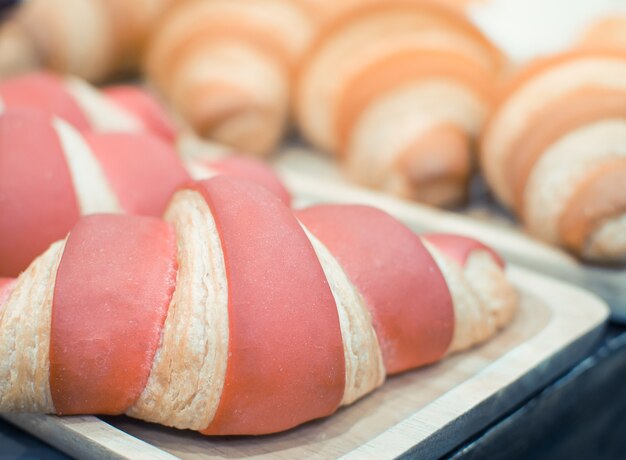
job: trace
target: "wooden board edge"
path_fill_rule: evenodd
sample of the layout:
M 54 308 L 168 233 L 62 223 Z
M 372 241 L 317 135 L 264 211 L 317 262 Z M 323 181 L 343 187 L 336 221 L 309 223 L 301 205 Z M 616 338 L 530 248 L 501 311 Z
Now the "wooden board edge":
M 418 417 L 423 420 L 425 414 L 430 422 L 427 427 L 415 416 L 409 417 L 348 454 L 344 458 L 391 458 L 410 452 L 419 452 L 420 456 L 442 455 L 471 435 L 454 425 L 461 413 L 466 426 L 468 417 L 475 419 L 471 424 L 477 431 L 519 403 L 538 387 L 536 383 L 526 386 L 520 377 L 528 377 L 528 368 L 536 368 L 541 375 L 537 377 L 547 382 L 578 360 L 594 343 L 607 319 L 609 311 L 602 301 L 585 291 L 511 265 L 508 271 L 513 282 L 539 298 L 550 299 L 551 310 L 557 310 L 546 327 L 528 342 L 520 345 L 465 382 L 472 390 L 470 397 L 459 393 L 459 387 L 454 388 L 421 410 Z M 3 418 L 75 457 L 104 459 L 141 458 L 172 459 L 177 457 L 126 433 L 93 416 L 59 417 L 36 414 L 2 414 Z M 502 381 L 501 374 L 497 379 L 491 378 L 503 359 L 508 365 L 509 386 L 496 392 L 489 386 L 489 382 Z M 534 350 L 538 352 L 533 362 L 519 365 L 521 349 L 525 352 Z M 563 347 L 570 350 L 566 356 L 556 356 L 555 351 Z M 438 435 L 445 426 L 446 432 L 444 441 Z M 93 433 L 85 433 L 85 427 L 92 424 Z M 560 361 L 558 366 L 546 365 L 555 359 Z M 570 351 L 573 342 L 576 342 L 576 353 Z M 560 339 L 546 344 L 545 338 Z M 578 305 L 575 311 L 567 311 L 573 305 Z M 561 336 L 568 330 L 567 337 Z M 481 406 L 488 409 L 481 412 Z M 102 443 L 103 432 L 106 439 Z M 574 338 L 570 333 L 573 327 Z
M 454 388 L 415 414 L 387 430 L 365 444 L 345 455 L 343 459 L 371 459 L 394 458 L 410 452 L 420 458 L 436 458 L 447 453 L 467 437 L 468 433 L 454 428 L 462 415 L 464 426 L 468 425 L 468 417 L 474 419 L 470 424 L 476 433 L 493 421 L 496 414 L 509 411 L 529 396 L 531 386 L 525 384 L 531 377 L 546 383 L 557 376 L 581 358 L 598 339 L 609 317 L 609 310 L 605 303 L 592 294 L 579 288 L 512 266 L 509 272 L 514 283 L 548 301 L 555 312 L 549 324 L 533 338 L 510 351 L 459 387 Z M 445 440 L 438 435 L 445 426 L 446 430 Z M 564 337 L 564 331 L 573 331 L 574 336 Z M 553 360 L 559 361 L 557 366 L 546 365 Z M 526 371 L 530 368 L 535 369 L 533 377 Z M 503 381 L 508 382 L 505 388 L 500 387 Z M 492 387 L 496 382 L 500 383 L 499 388 Z M 566 347 L 565 354 L 558 351 Z M 481 407 L 488 410 L 481 413 Z M 576 309 L 571 311 L 574 304 Z
M 60 417 L 42 414 L 5 414 L 0 415 L 4 419 L 57 448 L 70 456 L 78 458 L 103 460 L 136 459 L 174 460 L 178 458 L 105 422 L 94 416 L 82 416 Z
M 310 202 L 346 202 L 372 205 L 384 210 L 403 222 L 412 229 L 419 232 L 432 231 L 457 233 L 488 242 L 507 259 L 514 263 L 589 289 L 607 301 L 611 308 L 613 320 L 626 324 L 626 268 L 618 270 L 596 266 L 586 266 L 566 252 L 531 237 L 516 229 L 507 229 L 464 215 L 430 207 L 355 185 L 325 180 L 293 170 L 288 167 L 277 164 L 277 170 L 287 186 L 297 198 Z

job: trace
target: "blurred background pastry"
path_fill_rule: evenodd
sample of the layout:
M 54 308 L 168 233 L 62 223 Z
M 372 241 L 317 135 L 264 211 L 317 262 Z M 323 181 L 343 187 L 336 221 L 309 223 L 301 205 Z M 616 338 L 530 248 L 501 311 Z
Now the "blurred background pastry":
M 486 126 L 481 145 L 481 159 L 485 176 L 493 191 L 504 204 L 515 211 L 532 234 L 544 240 L 567 248 L 588 259 L 602 261 L 626 261 L 626 51 L 607 50 L 601 51 L 576 51 L 541 60 L 526 68 L 512 81 Z
M 439 2 L 402 0 L 386 1 L 369 0 L 352 3 L 334 15 L 320 30 L 300 66 L 294 102 L 299 127 L 306 138 L 318 148 L 339 157 L 352 178 L 358 182 L 404 197 L 436 205 L 460 204 L 466 197 L 467 185 L 473 166 L 473 143 L 492 104 L 498 75 L 504 64 L 504 56 L 463 15 Z

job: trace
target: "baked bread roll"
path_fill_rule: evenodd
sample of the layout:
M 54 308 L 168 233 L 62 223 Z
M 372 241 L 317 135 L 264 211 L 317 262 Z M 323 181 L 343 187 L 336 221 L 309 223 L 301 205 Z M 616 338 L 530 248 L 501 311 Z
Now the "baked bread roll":
M 486 126 L 482 141 L 481 158 L 485 176 L 493 191 L 504 204 L 515 211 L 532 234 L 548 242 L 562 246 L 588 260 L 626 262 L 626 52 L 608 51 L 575 51 L 534 63 L 514 79 Z
M 332 413 L 340 406 L 353 402 L 383 383 L 385 375 L 409 370 L 485 340 L 510 320 L 516 305 L 516 293 L 506 280 L 498 257 L 481 244 L 464 238 L 434 239 L 426 243 L 388 215 L 373 208 L 358 206 L 321 206 L 294 213 L 273 195 L 257 185 L 222 176 L 182 188 L 174 197 L 162 221 L 150 217 L 99 215 L 82 218 L 66 239 L 53 244 L 13 285 L 5 286 L 0 321 L 0 411 L 22 411 L 64 414 L 121 414 L 210 435 L 274 433 Z
M 298 61 L 312 36 L 318 12 L 324 7 L 311 0 L 208 0 L 186 2 L 169 13 L 156 32 L 148 48 L 145 68 L 147 76 L 154 86 L 200 136 L 211 139 L 250 154 L 263 155 L 273 150 L 282 136 L 287 122 L 292 76 Z
M 492 103 L 495 79 L 503 64 L 503 56 L 461 13 L 438 2 L 414 0 L 369 0 L 350 2 L 335 13 L 319 33 L 299 66 L 294 102 L 299 127 L 307 139 L 319 148 L 338 156 L 354 181 L 408 198 L 435 205 L 453 205 L 463 201 L 473 163 L 472 152 L 473 142 Z
M 0 59 L 0 76 L 10 76 L 41 67 L 81 77 L 93 82 L 99 82 L 114 76 L 136 70 L 151 30 L 162 15 L 179 0 L 30 0 L 23 2 L 11 17 L 0 28 Z

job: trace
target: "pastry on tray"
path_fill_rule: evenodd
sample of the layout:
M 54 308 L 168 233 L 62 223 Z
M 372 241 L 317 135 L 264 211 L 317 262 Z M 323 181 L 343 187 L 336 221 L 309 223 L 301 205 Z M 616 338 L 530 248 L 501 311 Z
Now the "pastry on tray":
M 281 431 L 332 413 L 382 385 L 386 375 L 407 371 L 485 341 L 512 320 L 518 296 L 507 280 L 501 259 L 490 249 L 474 240 L 448 235 L 420 237 L 382 211 L 366 206 L 321 205 L 295 212 L 269 191 L 255 184 L 226 176 L 219 176 L 181 188 L 170 201 L 164 221 L 152 217 L 100 214 L 82 218 L 64 239 L 53 244 L 15 281 L 0 281 L 0 412 L 37 412 L 63 414 L 123 414 L 177 428 L 197 430 L 205 434 L 263 434 Z

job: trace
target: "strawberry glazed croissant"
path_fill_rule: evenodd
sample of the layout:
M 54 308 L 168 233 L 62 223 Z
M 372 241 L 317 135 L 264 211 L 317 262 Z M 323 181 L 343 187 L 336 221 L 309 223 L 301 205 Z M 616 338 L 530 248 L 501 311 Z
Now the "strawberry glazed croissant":
M 65 240 L 55 243 L 15 281 L 2 282 L 0 298 L 0 410 L 68 414 L 122 414 L 182 429 L 197 430 L 205 434 L 264 434 L 288 429 L 307 421 L 328 415 L 382 385 L 385 376 L 418 367 L 485 340 L 510 321 L 517 305 L 516 293 L 505 277 L 501 260 L 488 248 L 470 239 L 437 234 L 423 240 L 384 212 L 364 206 L 318 206 L 294 213 L 274 195 L 256 185 L 221 175 L 177 191 L 162 220 L 148 217 L 99 214 L 81 219 Z
M 626 262 L 626 51 L 590 50 L 572 52 L 536 62 L 520 73 L 513 81 L 487 124 L 482 141 L 482 164 L 486 178 L 498 198 L 507 206 L 515 210 L 531 233 L 548 242 L 562 246 L 586 259 L 609 262 Z
M 7 87 L 0 84 L 0 96 L 11 104 L 0 116 L 0 276 L 16 276 L 39 254 L 53 242 L 64 237 L 82 215 L 106 212 L 121 212 L 144 215 L 161 216 L 174 191 L 183 183 L 191 180 L 190 176 L 205 179 L 220 173 L 255 181 L 271 190 L 287 203 L 290 199 L 289 194 L 270 168 L 247 159 L 228 158 L 213 160 L 196 159 L 183 163 L 172 146 L 163 140 L 167 131 L 161 130 L 163 134 L 161 138 L 142 132 L 111 132 L 107 133 L 81 132 L 65 119 L 79 120 L 80 111 L 70 104 L 71 100 L 64 97 L 51 97 L 49 106 L 40 108 L 44 98 L 31 101 L 36 103 L 31 107 L 19 107 L 14 92 L 4 91 Z M 145 119 L 155 119 L 154 128 L 164 127 L 151 114 L 159 114 L 154 107 L 147 103 L 135 89 L 123 89 L 123 94 L 114 94 L 130 104 L 140 102 L 139 107 L 146 110 Z
M 461 13 L 434 1 L 412 0 L 367 0 L 350 2 L 333 14 L 320 29 L 299 67 L 294 102 L 299 127 L 307 139 L 321 149 L 339 156 L 349 175 L 357 182 L 402 196 L 435 205 L 454 205 L 464 200 L 468 181 L 473 165 L 473 140 L 478 133 L 491 106 L 496 78 L 503 64 L 503 56 Z
M 146 134 L 120 133 L 81 133 L 63 120 L 31 108 L 11 108 L 0 115 L 0 276 L 15 276 L 54 241 L 65 236 L 81 215 L 103 212 L 122 212 L 157 216 L 161 215 L 171 195 L 180 184 L 190 179 L 172 147 L 159 139 Z

